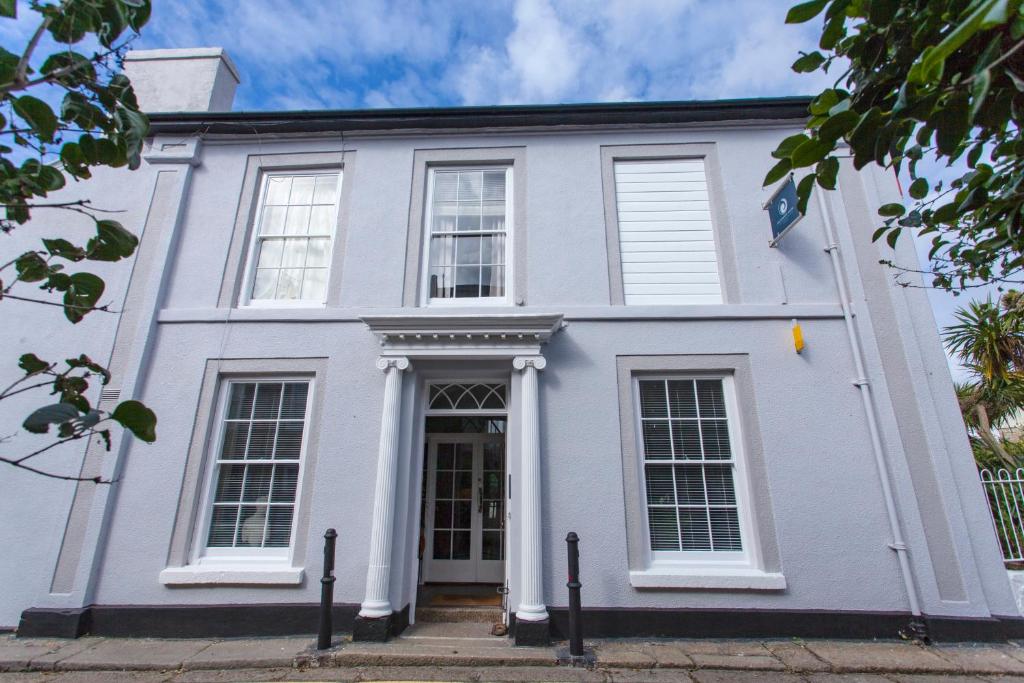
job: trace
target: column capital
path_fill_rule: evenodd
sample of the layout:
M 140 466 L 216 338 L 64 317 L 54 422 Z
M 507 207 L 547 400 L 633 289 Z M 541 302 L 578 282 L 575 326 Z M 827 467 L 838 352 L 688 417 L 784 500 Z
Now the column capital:
M 380 370 L 386 372 L 389 368 L 393 367 L 403 372 L 411 367 L 409 359 L 403 356 L 380 356 L 376 362 L 376 367 Z
M 544 356 L 540 355 L 531 355 L 527 356 L 515 356 L 512 363 L 514 369 L 518 371 L 523 371 L 528 367 L 532 367 L 537 370 L 543 370 L 546 366 L 546 360 Z

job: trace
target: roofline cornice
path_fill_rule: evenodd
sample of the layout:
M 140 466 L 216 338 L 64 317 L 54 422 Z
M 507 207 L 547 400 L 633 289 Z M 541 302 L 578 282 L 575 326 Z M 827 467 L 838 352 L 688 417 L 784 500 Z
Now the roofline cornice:
M 640 125 L 672 125 L 732 121 L 738 122 L 799 121 L 807 118 L 810 97 L 793 97 L 698 101 L 454 107 L 363 110 L 338 110 L 267 112 L 214 112 L 150 113 L 151 134 L 273 134 L 359 131 L 363 132 L 412 130 L 425 131 L 485 129 L 524 129 L 535 128 Z

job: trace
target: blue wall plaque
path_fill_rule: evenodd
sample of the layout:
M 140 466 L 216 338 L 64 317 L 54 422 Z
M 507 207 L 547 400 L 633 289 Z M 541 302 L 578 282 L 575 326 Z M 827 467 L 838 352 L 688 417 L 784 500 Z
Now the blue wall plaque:
M 769 212 L 772 234 L 770 246 L 775 247 L 781 239 L 803 216 L 797 209 L 797 193 L 792 174 L 774 194 L 765 207 Z

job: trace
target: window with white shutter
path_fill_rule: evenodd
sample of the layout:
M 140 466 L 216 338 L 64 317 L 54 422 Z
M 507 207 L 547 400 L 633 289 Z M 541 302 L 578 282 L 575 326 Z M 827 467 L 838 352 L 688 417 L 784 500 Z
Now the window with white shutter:
M 205 542 L 207 556 L 242 554 L 282 554 L 291 546 L 294 513 L 299 485 L 304 442 L 306 437 L 310 384 L 309 380 L 262 381 L 231 380 L 226 387 L 221 410 L 219 446 L 217 450 L 211 487 L 209 521 Z
M 614 162 L 616 205 L 624 300 L 627 305 L 661 305 L 718 304 L 723 302 L 710 206 L 708 183 L 704 159 L 618 160 Z
M 674 560 L 743 561 L 747 544 L 740 497 L 742 474 L 728 414 L 726 384 L 724 378 L 640 377 L 636 385 L 640 425 L 639 436 L 650 550 L 655 561 L 662 559 Z
M 340 194 L 341 172 L 311 172 L 307 173 L 268 173 L 264 176 L 256 218 L 245 300 L 249 305 L 321 305 L 325 302 Z
M 439 168 L 431 169 L 425 222 L 427 235 L 426 264 L 426 304 L 505 303 L 509 301 L 511 209 L 511 167 L 457 169 Z

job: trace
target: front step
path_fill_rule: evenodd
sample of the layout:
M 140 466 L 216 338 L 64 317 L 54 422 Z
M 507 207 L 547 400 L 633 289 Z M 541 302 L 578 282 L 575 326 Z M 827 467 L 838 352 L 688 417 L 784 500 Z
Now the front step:
M 415 617 L 417 622 L 442 623 L 463 623 L 468 622 L 493 624 L 502 622 L 502 609 L 492 607 L 417 607 Z

